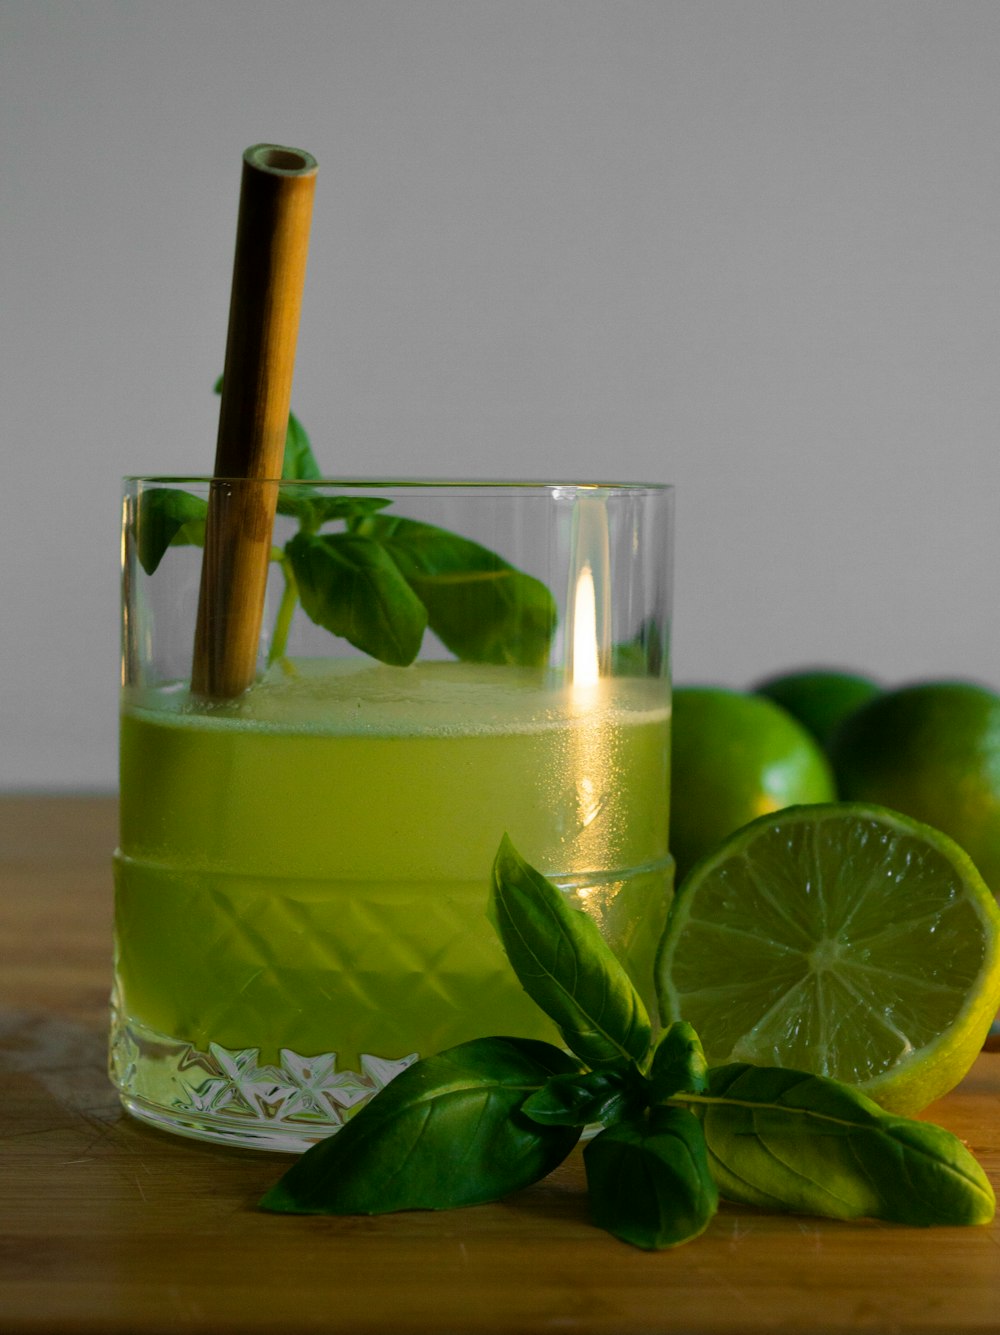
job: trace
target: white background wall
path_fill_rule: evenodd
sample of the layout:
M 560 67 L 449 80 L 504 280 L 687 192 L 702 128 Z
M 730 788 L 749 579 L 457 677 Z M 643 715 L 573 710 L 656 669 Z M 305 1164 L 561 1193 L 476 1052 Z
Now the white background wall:
M 930 675 L 969 675 L 1000 686 L 1000 290 L 1000 4 L 991 0 L 137 0 L 0 0 L 0 543 L 0 788 L 110 788 L 115 783 L 119 476 L 127 472 L 205 472 L 212 463 L 242 149 L 260 140 L 308 148 L 321 162 L 294 400 L 330 473 L 650 479 L 678 485 L 675 678 L 743 685 L 770 671 L 819 661 L 854 666 L 891 680 Z

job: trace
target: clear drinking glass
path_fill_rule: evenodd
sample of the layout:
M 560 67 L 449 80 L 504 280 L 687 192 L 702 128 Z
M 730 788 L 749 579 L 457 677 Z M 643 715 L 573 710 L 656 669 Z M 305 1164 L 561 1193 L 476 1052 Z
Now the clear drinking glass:
M 234 700 L 205 700 L 190 690 L 207 501 L 214 483 L 205 478 L 131 478 L 124 491 L 120 845 L 115 855 L 116 915 L 111 1071 L 128 1111 L 167 1130 L 233 1144 L 297 1151 L 332 1132 L 415 1058 L 485 1034 L 558 1037 L 513 977 L 487 915 L 492 865 L 502 835 L 594 919 L 652 1007 L 652 961 L 673 885 L 668 843 L 672 493 L 668 486 L 346 481 L 253 484 L 278 492 L 256 681 Z

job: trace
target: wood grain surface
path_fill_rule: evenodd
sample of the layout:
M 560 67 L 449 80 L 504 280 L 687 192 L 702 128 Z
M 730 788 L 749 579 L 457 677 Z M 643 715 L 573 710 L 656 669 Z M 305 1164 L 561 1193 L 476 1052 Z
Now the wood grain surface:
M 147 1129 L 123 1115 L 104 1074 L 111 923 L 110 855 L 115 843 L 115 806 L 108 798 L 8 797 L 0 801 L 0 1326 L 3 1332 L 357 1332 L 597 1332 L 620 1335 L 636 1332 L 937 1332 L 1000 1331 L 1000 1227 L 920 1230 L 869 1222 L 848 1224 L 724 1207 L 702 1239 L 674 1251 L 647 1255 L 617 1242 L 590 1225 L 579 1153 L 549 1179 L 498 1204 L 441 1214 L 413 1213 L 369 1219 L 278 1217 L 257 1212 L 254 1203 L 290 1161 L 282 1156 L 214 1148 Z M 987 1053 L 960 1088 L 927 1113 L 968 1141 L 996 1185 L 1000 1177 L 1000 1053 Z

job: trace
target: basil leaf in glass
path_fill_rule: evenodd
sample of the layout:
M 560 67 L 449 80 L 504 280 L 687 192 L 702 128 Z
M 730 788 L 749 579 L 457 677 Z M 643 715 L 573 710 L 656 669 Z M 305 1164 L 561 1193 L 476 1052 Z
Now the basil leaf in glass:
M 313 621 L 384 663 L 403 666 L 413 662 L 419 650 L 427 620 L 425 608 L 406 581 L 388 552 L 376 541 L 343 533 L 320 535 L 298 532 L 286 545 L 285 552 L 290 561 L 303 609 Z
M 398 517 L 381 515 L 361 521 L 353 530 L 382 543 L 427 609 L 429 627 L 460 660 L 542 667 L 547 661 L 557 619 L 555 600 L 546 586 L 477 543 L 436 526 Z
M 378 497 L 314 496 L 313 489 L 294 485 L 322 477 L 306 431 L 295 414 L 289 413 L 277 506 L 279 513 L 299 519 L 300 533 L 286 545 L 283 566 L 285 588 L 269 661 L 282 657 L 299 593 L 304 610 L 316 622 L 382 662 L 402 666 L 414 661 L 427 625 L 453 654 L 466 661 L 539 667 L 546 663 L 558 616 L 555 601 L 547 587 L 479 544 L 433 525 L 407 519 L 374 515 L 391 502 Z M 324 536 L 325 548 L 305 543 L 331 520 L 345 520 L 349 533 Z M 169 543 L 151 537 L 147 568 L 151 574 Z M 198 541 L 194 528 L 174 541 Z M 362 605 L 366 587 L 372 593 L 372 606 Z M 214 388 L 221 395 L 224 380 L 219 376 Z M 351 540 L 367 545 L 351 547 Z
M 149 576 L 154 573 L 168 547 L 172 545 L 203 545 L 207 510 L 207 501 L 188 492 L 166 487 L 160 488 L 143 488 L 140 494 L 136 524 L 137 555 L 144 570 Z
M 308 435 L 302 425 L 293 413 L 289 413 L 282 467 L 282 478 L 288 480 L 305 480 L 318 479 L 322 474 L 313 453 Z
M 660 1102 L 681 1091 L 704 1092 L 708 1087 L 708 1068 L 701 1042 L 693 1027 L 685 1021 L 676 1021 L 662 1034 L 655 1048 L 649 1071 L 650 1102 Z
M 620 1239 L 644 1249 L 661 1249 L 685 1243 L 703 1232 L 718 1208 L 718 1192 L 709 1169 L 701 1128 L 696 1117 L 683 1108 L 667 1107 L 652 1109 L 648 1118 L 619 1123 L 601 1132 L 583 1150 L 593 1222 Z
M 664 635 L 659 622 L 654 618 L 648 618 L 641 626 L 638 632 L 632 640 L 613 644 L 611 653 L 612 669 L 615 675 L 659 676 L 664 656 Z
M 708 1099 L 689 1103 L 701 1120 L 714 1178 L 723 1197 L 767 1208 L 841 1218 L 872 1217 L 913 1225 L 963 1225 L 989 1222 L 995 1212 L 994 1192 L 982 1168 L 956 1137 L 938 1126 L 891 1115 L 853 1088 L 825 1078 L 777 1068 L 760 1068 L 739 1063 L 711 1069 Z
M 521 1104 L 553 1075 L 573 1070 L 576 1063 L 558 1048 L 533 1040 L 510 1038 L 476 1039 L 420 1061 L 399 1074 L 335 1134 L 310 1148 L 259 1202 L 268 1211 L 314 1214 L 372 1214 L 411 1209 L 447 1209 L 495 1200 L 541 1179 L 564 1160 L 579 1138 L 579 1128 L 541 1125 L 520 1114 Z
M 602 937 L 596 923 L 583 911 L 571 908 L 557 888 L 521 858 L 509 838 L 505 835 L 494 863 L 491 914 L 511 964 L 523 988 L 557 1025 L 570 1049 L 592 1068 L 629 1068 L 644 1061 L 650 1046 L 651 1026 L 646 1009 L 629 976 Z
M 362 497 L 316 494 L 315 488 L 286 484 L 279 488 L 277 503 L 278 513 L 297 517 L 303 529 L 309 532 L 315 532 L 325 523 L 336 520 L 347 520 L 364 516 L 383 508 L 391 503 L 388 499 L 375 497 Z

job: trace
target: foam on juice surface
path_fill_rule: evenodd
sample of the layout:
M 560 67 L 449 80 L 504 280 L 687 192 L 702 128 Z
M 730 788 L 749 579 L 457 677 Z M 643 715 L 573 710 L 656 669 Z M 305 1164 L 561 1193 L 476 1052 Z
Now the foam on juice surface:
M 244 723 L 255 728 L 345 734 L 411 734 L 460 735 L 531 730 L 563 726 L 574 721 L 597 722 L 621 710 L 635 723 L 643 713 L 662 720 L 667 711 L 661 682 L 637 678 L 607 679 L 597 688 L 576 689 L 551 670 L 450 662 L 421 663 L 401 668 L 359 660 L 296 659 L 274 666 L 244 695 L 235 700 L 210 704 L 192 697 L 184 682 L 127 692 L 126 710 L 151 710 L 160 715 L 181 717 L 186 727 Z

